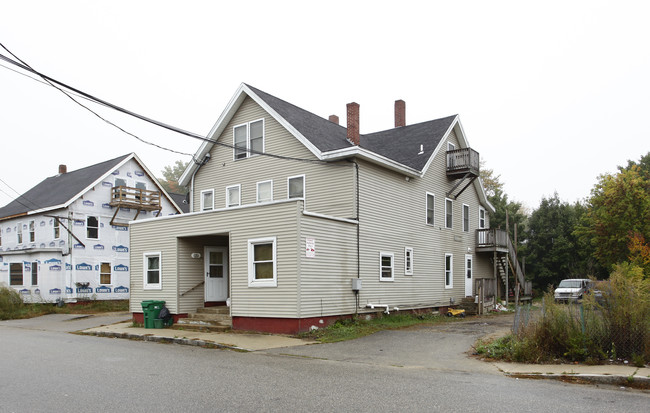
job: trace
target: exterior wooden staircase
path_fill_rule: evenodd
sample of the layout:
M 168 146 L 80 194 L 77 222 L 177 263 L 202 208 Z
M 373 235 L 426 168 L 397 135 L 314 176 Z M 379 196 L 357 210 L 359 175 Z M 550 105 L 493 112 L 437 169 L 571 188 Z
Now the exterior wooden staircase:
M 172 328 L 178 329 L 198 331 L 226 331 L 232 329 L 232 319 L 230 316 L 230 309 L 226 306 L 218 306 L 216 307 L 210 307 L 198 308 L 195 313 L 189 313 L 187 318 L 180 319 Z

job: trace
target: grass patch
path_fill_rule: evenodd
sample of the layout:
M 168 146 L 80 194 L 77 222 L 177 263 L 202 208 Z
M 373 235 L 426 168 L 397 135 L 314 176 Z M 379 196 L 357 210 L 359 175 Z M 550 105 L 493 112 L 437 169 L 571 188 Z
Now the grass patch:
M 382 330 L 400 329 L 416 325 L 429 324 L 452 321 L 452 319 L 429 313 L 416 314 L 410 313 L 396 313 L 388 315 L 384 315 L 367 319 L 366 316 L 357 316 L 352 318 L 340 320 L 326 327 L 300 334 L 300 337 L 310 339 L 324 343 L 336 342 L 350 340 L 369 335 Z
M 12 288 L 0 287 L 0 320 L 31 318 L 48 314 L 95 314 L 109 312 L 114 312 L 129 311 L 128 300 L 95 300 L 82 302 L 75 304 L 66 304 L 60 307 L 53 303 L 24 303 L 20 295 Z

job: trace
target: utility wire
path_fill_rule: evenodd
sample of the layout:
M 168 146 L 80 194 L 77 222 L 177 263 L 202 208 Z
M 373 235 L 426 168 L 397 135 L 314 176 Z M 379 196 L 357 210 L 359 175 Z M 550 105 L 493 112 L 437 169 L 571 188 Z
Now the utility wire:
M 147 142 L 136 136 L 128 132 L 111 122 L 106 120 L 96 113 L 75 100 L 64 91 L 60 87 L 73 91 L 79 95 L 92 101 L 126 114 L 167 129 L 196 139 L 216 145 L 232 149 L 237 149 L 234 145 L 226 144 L 155 120 L 128 110 L 103 100 L 50 77 L 37 71 L 24 62 L 14 54 L 5 46 L 0 41 L 0 45 L 15 58 L 20 61 L 20 63 L 1 54 L 0 59 L 41 77 L 51 85 L 67 95 L 72 100 L 79 105 L 85 108 L 96 116 L 126 133 L 145 143 L 158 147 L 162 149 L 192 157 L 193 161 L 197 164 L 203 163 L 190 154 L 178 152 L 152 143 Z M 346 164 L 333 163 L 317 159 L 312 159 L 298 158 L 280 155 L 248 149 L 247 152 L 254 154 L 286 160 L 296 161 L 321 164 L 331 166 L 341 166 L 350 167 Z M 55 86 L 54 84 L 61 86 L 59 87 Z

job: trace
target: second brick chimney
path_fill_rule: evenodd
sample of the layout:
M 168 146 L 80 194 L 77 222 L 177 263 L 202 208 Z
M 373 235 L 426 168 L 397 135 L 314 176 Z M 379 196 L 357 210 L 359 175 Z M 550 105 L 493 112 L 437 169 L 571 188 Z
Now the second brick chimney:
M 329 121 L 334 123 L 338 125 L 339 123 L 339 117 L 336 115 L 330 115 L 329 117 Z
M 67 166 L 63 164 L 60 164 L 59 167 L 59 174 L 66 174 L 67 172 Z
M 353 102 L 347 104 L 347 139 L 351 141 L 354 145 L 358 146 L 360 142 L 359 116 L 360 112 L 360 108 L 359 104 Z
M 400 99 L 395 101 L 395 127 L 401 127 L 406 126 L 405 111 L 405 101 L 404 101 Z

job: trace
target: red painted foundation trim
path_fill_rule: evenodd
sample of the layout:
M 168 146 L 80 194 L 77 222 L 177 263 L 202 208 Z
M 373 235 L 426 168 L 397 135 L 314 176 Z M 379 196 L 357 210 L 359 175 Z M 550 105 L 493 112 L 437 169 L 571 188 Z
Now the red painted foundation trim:
M 234 330 L 240 330 L 255 331 L 279 334 L 294 334 L 309 331 L 312 326 L 323 328 L 341 319 L 347 319 L 353 317 L 351 313 L 350 315 L 344 315 L 304 318 L 300 319 L 280 318 L 254 317 L 232 317 L 232 325 Z

